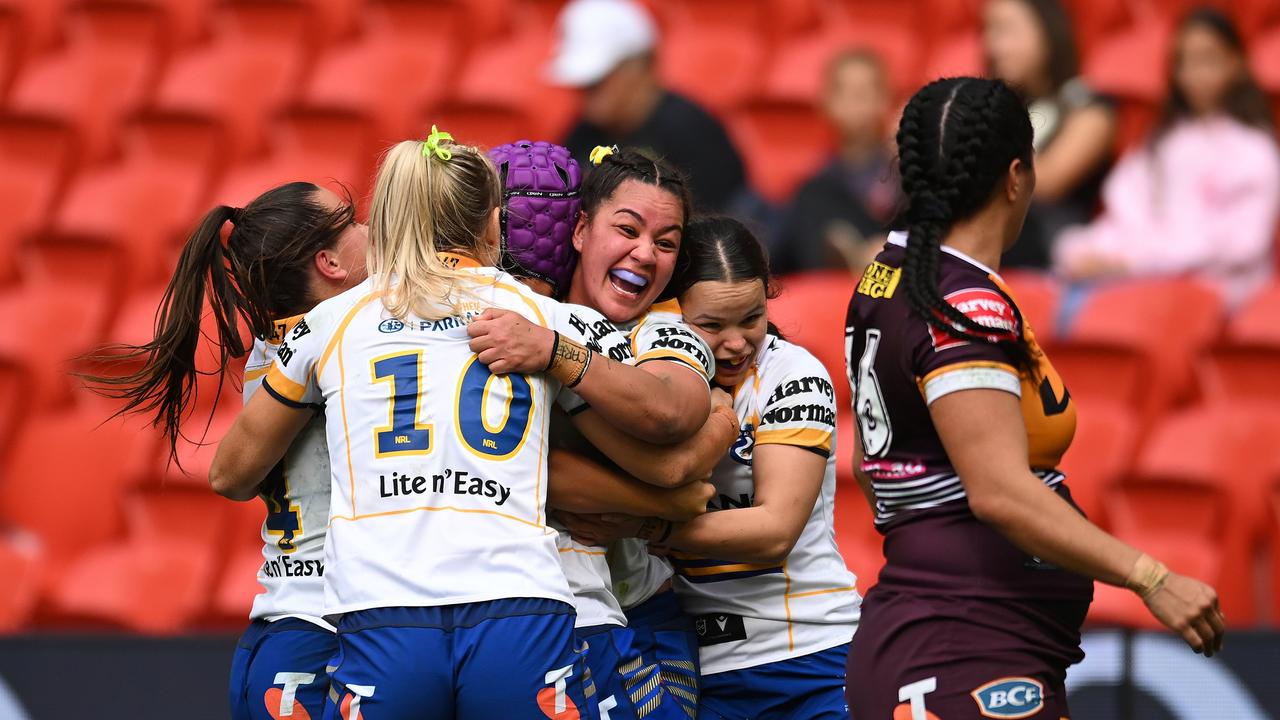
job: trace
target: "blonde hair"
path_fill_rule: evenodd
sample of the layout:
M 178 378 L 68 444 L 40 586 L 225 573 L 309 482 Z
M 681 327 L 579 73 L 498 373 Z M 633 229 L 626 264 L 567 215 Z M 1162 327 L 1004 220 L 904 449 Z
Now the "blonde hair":
M 457 301 L 454 294 L 457 281 L 465 275 L 442 260 L 438 253 L 451 251 L 473 257 L 483 265 L 495 265 L 499 250 L 483 241 L 493 210 L 502 202 L 497 172 L 489 158 L 475 147 L 443 141 L 440 145 L 452 155 L 446 160 L 426 149 L 423 141 L 402 141 L 386 152 L 377 175 L 370 211 L 368 258 L 369 273 L 376 276 L 374 286 L 389 314 L 402 320 L 411 313 L 424 319 L 437 319 L 453 314 Z

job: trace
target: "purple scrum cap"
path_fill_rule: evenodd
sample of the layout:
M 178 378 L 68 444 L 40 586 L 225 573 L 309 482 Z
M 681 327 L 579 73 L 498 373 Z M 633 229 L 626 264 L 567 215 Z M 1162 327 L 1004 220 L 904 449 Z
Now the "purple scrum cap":
M 539 278 L 551 283 L 554 295 L 558 296 L 568 289 L 578 257 L 572 241 L 580 206 L 581 170 L 567 148 L 547 142 L 521 140 L 490 149 L 489 155 L 497 167 L 504 189 L 500 223 L 502 244 L 501 268 L 515 275 Z

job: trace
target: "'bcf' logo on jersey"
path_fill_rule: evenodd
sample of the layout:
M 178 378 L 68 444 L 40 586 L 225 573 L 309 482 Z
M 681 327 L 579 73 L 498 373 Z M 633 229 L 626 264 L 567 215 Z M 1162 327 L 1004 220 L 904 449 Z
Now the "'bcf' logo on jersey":
M 754 446 L 755 442 L 754 427 L 753 423 L 748 423 L 742 427 L 739 436 L 730 450 L 730 457 L 737 462 L 749 467 L 752 466 L 752 459 Z
M 404 329 L 405 325 L 402 321 L 396 318 L 390 318 L 381 322 L 378 328 L 381 333 L 395 333 Z
M 1044 706 L 1043 685 L 1034 679 L 1023 677 L 1001 678 L 986 684 L 974 690 L 971 694 L 984 717 L 1011 720 L 1030 717 L 1040 711 Z

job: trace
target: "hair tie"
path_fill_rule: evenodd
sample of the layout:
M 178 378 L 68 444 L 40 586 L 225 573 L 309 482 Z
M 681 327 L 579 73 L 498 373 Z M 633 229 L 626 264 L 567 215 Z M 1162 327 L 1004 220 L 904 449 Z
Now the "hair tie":
M 617 145 L 607 146 L 600 145 L 594 148 L 589 155 L 589 160 L 593 165 L 598 166 L 605 160 L 603 159 L 620 151 Z
M 229 206 L 231 213 L 230 219 L 233 225 L 239 225 L 243 219 L 244 209 L 240 207 L 233 206 Z
M 433 154 L 442 161 L 447 161 L 452 158 L 452 154 L 450 150 L 440 145 L 442 141 L 454 142 L 451 134 L 447 132 L 442 132 L 438 130 L 437 126 L 433 124 L 431 128 L 431 132 L 423 143 L 422 151 L 423 157 L 429 157 Z
M 949 205 L 938 198 L 929 195 L 912 200 L 913 215 L 920 221 L 943 223 L 952 220 L 952 211 Z

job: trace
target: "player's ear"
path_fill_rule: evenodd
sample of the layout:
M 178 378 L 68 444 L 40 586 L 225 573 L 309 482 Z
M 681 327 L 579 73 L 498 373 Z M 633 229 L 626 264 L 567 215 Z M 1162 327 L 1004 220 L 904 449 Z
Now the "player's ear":
M 588 219 L 585 212 L 579 212 L 578 218 L 575 227 L 572 238 L 572 242 L 574 247 L 577 252 L 582 253 L 585 235 L 587 229 Z
M 346 281 L 350 273 L 349 269 L 344 267 L 336 247 L 332 249 L 322 249 L 315 254 L 313 261 L 314 268 L 324 280 L 340 284 Z
M 1035 181 L 1034 170 L 1031 165 L 1019 158 L 1015 158 L 1010 162 L 1007 172 L 1005 183 L 1005 194 L 1008 202 L 1016 204 L 1025 196 L 1029 196 L 1034 189 Z

